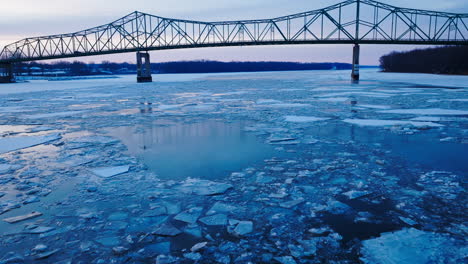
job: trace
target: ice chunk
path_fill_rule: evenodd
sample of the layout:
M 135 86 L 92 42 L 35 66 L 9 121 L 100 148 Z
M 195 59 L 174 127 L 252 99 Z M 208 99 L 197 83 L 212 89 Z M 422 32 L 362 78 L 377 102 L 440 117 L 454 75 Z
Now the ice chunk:
M 109 177 L 110 177 L 124 173 L 128 172 L 129 168 L 128 164 L 124 166 L 106 167 L 104 167 L 92 169 L 91 170 L 95 175 L 106 178 Z
M 14 217 L 9 217 L 11 218 L 2 219 L 6 222 L 11 223 L 15 223 L 26 220 L 37 217 L 42 215 L 42 213 L 34 211 L 28 214 Z
M 226 225 L 227 223 L 227 216 L 224 214 L 217 214 L 215 215 L 209 216 L 201 218 L 200 219 L 199 221 L 209 226 L 219 226 Z
M 250 221 L 240 221 L 236 226 L 234 229 L 234 234 L 239 235 L 237 236 L 242 236 L 252 232 L 253 230 L 253 223 Z
M 168 223 L 165 223 L 161 225 L 152 233 L 154 234 L 162 236 L 176 236 L 183 232 L 180 231 L 180 230 Z
M 174 219 L 180 221 L 192 224 L 196 223 L 196 222 L 200 216 L 203 210 L 203 208 L 201 207 L 193 207 L 195 208 L 191 208 L 185 211 L 180 213 L 174 217 Z
M 429 108 L 425 109 L 398 109 L 388 110 L 378 111 L 382 113 L 402 114 L 423 115 L 468 115 L 468 111 L 462 110 L 443 109 L 437 108 Z
M 342 194 L 348 197 L 348 199 L 355 199 L 369 194 L 369 192 L 365 191 L 351 190 Z
M 5 153 L 38 145 L 50 142 L 61 138 L 60 134 L 49 134 L 51 135 L 39 136 L 28 136 L 12 137 L 0 138 L 0 154 Z
M 362 256 L 361 260 L 365 263 L 402 264 L 448 263 L 464 263 L 463 258 L 463 249 L 453 240 L 444 235 L 410 228 L 411 229 L 404 229 L 394 232 L 383 233 L 380 237 L 363 241 L 361 250 Z
M 229 213 L 234 211 L 238 208 L 236 206 L 230 205 L 224 203 L 218 202 L 216 202 L 206 214 L 206 215 L 210 215 L 218 213 Z
M 194 252 L 198 251 L 206 246 L 208 242 L 202 242 L 198 243 L 193 246 L 192 246 L 190 250 L 193 252 Z
M 322 118 L 310 116 L 285 116 L 284 119 L 287 122 L 294 122 L 301 123 L 310 122 L 321 121 L 329 119 L 330 118 Z
M 344 122 L 358 125 L 363 126 L 397 126 L 408 125 L 418 127 L 442 127 L 443 125 L 437 123 L 431 122 L 420 122 L 414 121 L 394 120 L 390 120 L 368 119 L 343 119 Z

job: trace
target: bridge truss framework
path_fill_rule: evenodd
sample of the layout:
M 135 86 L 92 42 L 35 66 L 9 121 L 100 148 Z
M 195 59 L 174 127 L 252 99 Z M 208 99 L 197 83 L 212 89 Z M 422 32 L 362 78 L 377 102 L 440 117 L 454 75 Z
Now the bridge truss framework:
M 27 38 L 21 40 L 4 47 L 0 54 L 0 67 L 8 69 L 13 63 L 20 62 L 130 52 L 137 52 L 137 59 L 141 59 L 141 54 L 153 50 L 229 46 L 309 44 L 354 44 L 353 53 L 353 79 L 358 79 L 359 44 L 400 44 L 433 45 L 468 45 L 468 14 L 461 14 L 401 8 L 371 0 L 347 0 L 343 2 L 321 9 L 269 19 L 211 22 L 206 22 L 166 18 L 136 11 L 111 23 L 73 33 Z M 141 67 L 146 67 L 150 57 L 145 55 L 145 60 Z M 6 75 L 11 74 L 11 70 L 7 70 Z

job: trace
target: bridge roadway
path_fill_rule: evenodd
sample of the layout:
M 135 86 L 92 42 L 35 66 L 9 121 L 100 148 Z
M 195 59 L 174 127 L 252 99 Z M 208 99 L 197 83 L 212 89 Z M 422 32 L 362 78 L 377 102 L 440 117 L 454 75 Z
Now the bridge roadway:
M 73 33 L 26 38 L 5 46 L 0 53 L 0 82 L 14 82 L 14 63 L 30 61 L 133 52 L 137 53 L 137 82 L 151 82 L 150 59 L 148 51 L 155 50 L 210 47 L 264 45 L 323 44 L 353 44 L 352 69 L 351 76 L 353 80 L 359 80 L 359 58 L 360 44 L 400 44 L 423 45 L 468 45 L 468 14 L 461 14 L 413 9 L 397 7 L 371 0 L 347 0 L 321 9 L 269 19 L 211 22 L 195 21 L 160 17 L 136 11 L 111 23 Z

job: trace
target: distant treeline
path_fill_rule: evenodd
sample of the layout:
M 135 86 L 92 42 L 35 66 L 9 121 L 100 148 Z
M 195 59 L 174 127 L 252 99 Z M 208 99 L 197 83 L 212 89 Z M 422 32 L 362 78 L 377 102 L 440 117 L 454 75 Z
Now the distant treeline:
M 468 46 L 446 46 L 442 47 L 422 49 L 418 49 L 406 52 L 393 52 L 380 58 L 380 66 L 384 72 L 390 72 L 424 73 L 449 74 L 455 74 L 468 75 Z
M 208 73 L 231 72 L 275 71 L 321 70 L 333 70 L 331 69 L 341 70 L 350 69 L 352 65 L 345 63 L 308 63 L 286 62 L 273 62 L 269 61 L 259 62 L 226 62 L 202 60 L 198 61 L 180 61 L 174 62 L 152 63 L 151 68 L 153 73 Z M 15 67 L 15 72 L 21 75 L 84 75 L 109 74 L 132 74 L 136 73 L 136 65 L 129 63 L 117 63 L 106 61 L 99 63 L 86 63 L 78 61 L 71 62 L 63 61 L 48 63 L 33 62 L 17 64 Z

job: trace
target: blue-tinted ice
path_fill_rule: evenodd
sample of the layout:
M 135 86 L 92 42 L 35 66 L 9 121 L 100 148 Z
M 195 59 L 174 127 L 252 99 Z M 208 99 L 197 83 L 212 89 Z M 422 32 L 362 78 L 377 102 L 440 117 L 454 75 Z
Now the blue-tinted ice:
M 466 255 L 466 180 L 468 148 L 468 77 L 380 73 L 364 69 L 360 83 L 350 83 L 347 71 L 329 71 L 177 75 L 156 75 L 154 83 L 135 84 L 133 77 L 94 80 L 20 83 L 0 86 L 0 263 L 328 263 L 405 263 L 462 263 Z

